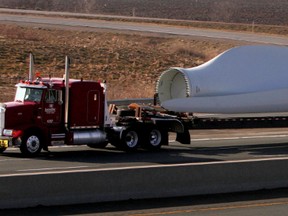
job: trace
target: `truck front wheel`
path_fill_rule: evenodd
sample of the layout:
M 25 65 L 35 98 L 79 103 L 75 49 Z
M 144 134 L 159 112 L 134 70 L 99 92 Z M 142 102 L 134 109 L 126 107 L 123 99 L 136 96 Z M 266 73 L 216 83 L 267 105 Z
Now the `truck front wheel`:
M 42 148 L 42 143 L 41 136 L 35 133 L 28 133 L 28 134 L 23 136 L 21 144 L 20 149 L 23 154 L 27 156 L 35 156 L 39 154 L 41 152 Z

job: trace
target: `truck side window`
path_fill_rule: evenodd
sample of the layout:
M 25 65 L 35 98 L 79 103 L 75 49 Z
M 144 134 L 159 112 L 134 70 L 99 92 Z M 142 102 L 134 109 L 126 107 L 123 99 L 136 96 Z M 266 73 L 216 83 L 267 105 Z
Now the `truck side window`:
M 55 103 L 57 100 L 57 94 L 56 90 L 48 89 L 46 93 L 45 99 L 46 103 Z

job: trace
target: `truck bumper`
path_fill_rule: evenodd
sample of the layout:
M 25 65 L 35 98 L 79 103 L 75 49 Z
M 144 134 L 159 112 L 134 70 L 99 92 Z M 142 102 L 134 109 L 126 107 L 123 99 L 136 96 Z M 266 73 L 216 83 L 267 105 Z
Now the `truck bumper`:
M 10 146 L 12 146 L 12 137 L 10 137 L 0 136 L 0 148 L 6 148 Z

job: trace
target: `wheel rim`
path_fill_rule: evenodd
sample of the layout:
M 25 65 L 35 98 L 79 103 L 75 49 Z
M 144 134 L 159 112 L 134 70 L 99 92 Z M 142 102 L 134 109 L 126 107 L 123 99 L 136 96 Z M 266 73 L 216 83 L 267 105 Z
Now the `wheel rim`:
M 40 147 L 40 141 L 38 137 L 34 135 L 33 135 L 29 137 L 26 142 L 27 149 L 30 153 L 34 153 L 38 151 Z
M 149 137 L 149 141 L 152 146 L 158 146 L 161 142 L 162 137 L 161 136 L 161 132 L 159 130 L 155 129 L 153 129 L 150 133 Z
M 139 138 L 138 137 L 137 133 L 134 131 L 130 131 L 126 134 L 125 138 L 125 142 L 127 146 L 127 147 L 131 148 L 135 148 L 137 146 Z

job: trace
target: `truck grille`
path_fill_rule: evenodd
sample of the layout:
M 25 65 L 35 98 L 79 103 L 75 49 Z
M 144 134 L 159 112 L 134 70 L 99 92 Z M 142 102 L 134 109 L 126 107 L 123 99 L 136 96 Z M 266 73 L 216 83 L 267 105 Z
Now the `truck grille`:
M 5 126 L 5 109 L 6 111 L 4 104 L 0 104 L 0 136 L 2 136 L 2 133 Z

